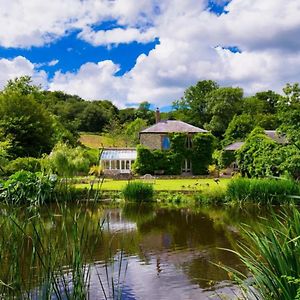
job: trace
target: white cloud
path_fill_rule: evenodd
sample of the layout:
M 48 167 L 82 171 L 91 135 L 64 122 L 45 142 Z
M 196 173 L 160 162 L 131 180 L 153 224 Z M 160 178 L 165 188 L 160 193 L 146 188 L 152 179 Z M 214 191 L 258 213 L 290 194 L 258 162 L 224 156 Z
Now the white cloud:
M 152 27 L 146 31 L 141 31 L 136 28 L 125 28 L 127 29 L 120 28 L 116 28 L 109 30 L 101 30 L 96 32 L 87 27 L 78 34 L 78 37 L 95 46 L 104 45 L 108 46 L 114 44 L 126 43 L 127 44 L 136 41 L 136 42 L 145 43 L 149 42 L 155 39 L 156 35 L 155 36 L 155 31 Z
M 47 75 L 45 71 L 36 71 L 34 64 L 22 56 L 19 56 L 11 60 L 7 59 L 0 59 L 0 90 L 7 84 L 7 80 L 12 79 L 25 75 L 31 76 L 33 80 L 33 83 L 37 85 L 41 84 L 45 88 L 47 88 Z
M 228 13 L 220 16 L 210 13 L 207 9 L 207 0 L 139 0 L 120 0 L 110 1 L 84 0 L 54 0 L 50 1 L 21 0 L 17 2 L 0 0 L 0 7 L 5 6 L 4 10 L 0 9 L 0 27 L 8 29 L 0 32 L 0 45 L 5 46 L 24 46 L 41 45 L 64 35 L 71 30 L 79 29 L 78 37 L 94 45 L 109 45 L 136 41 L 144 43 L 158 37 L 160 42 L 147 56 L 143 54 L 139 56 L 133 69 L 121 76 L 116 76 L 119 67 L 111 61 L 83 64 L 80 69 L 73 73 L 57 72 L 49 84 L 50 88 L 78 94 L 86 99 L 111 99 L 120 105 L 147 100 L 159 105 L 166 105 L 183 94 L 184 89 L 202 79 L 213 79 L 224 85 L 237 85 L 243 87 L 248 94 L 265 89 L 274 89 L 278 91 L 288 82 L 293 82 L 300 78 L 300 4 L 298 0 L 232 0 L 226 7 Z M 13 61 L 11 69 L 26 70 L 35 76 L 43 77 L 30 62 L 23 58 L 24 68 L 16 68 L 17 62 Z M 100 25 L 103 20 L 114 20 L 122 27 L 97 31 L 93 25 Z M 223 47 L 238 46 L 243 53 L 233 53 Z
M 119 66 L 108 60 L 97 63 L 99 64 L 91 63 L 87 63 L 81 66 L 81 68 L 75 73 L 68 72 L 66 73 L 56 72 L 54 77 L 49 86 L 49 90 L 61 90 L 72 94 L 76 94 L 88 100 L 103 99 L 108 99 L 113 100 L 118 106 L 124 106 L 125 101 L 126 89 L 125 79 L 114 75 L 119 71 Z

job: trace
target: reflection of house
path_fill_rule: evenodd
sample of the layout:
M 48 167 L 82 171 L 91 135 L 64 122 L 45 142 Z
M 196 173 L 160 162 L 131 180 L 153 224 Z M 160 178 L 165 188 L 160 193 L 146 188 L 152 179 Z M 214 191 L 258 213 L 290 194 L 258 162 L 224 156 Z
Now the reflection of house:
M 176 120 L 160 120 L 160 113 L 158 109 L 156 111 L 156 124 L 153 125 L 143 130 L 139 134 L 140 144 L 152 150 L 156 149 L 163 150 L 167 150 L 171 148 L 170 135 L 173 133 L 182 133 L 186 134 L 186 148 L 192 148 L 192 138 L 194 134 L 207 132 L 207 131 L 184 122 Z M 108 148 L 103 150 L 101 157 L 101 166 L 106 174 L 126 173 L 130 173 L 132 163 L 134 162 L 137 156 L 137 151 L 133 148 Z M 190 172 L 192 168 L 190 161 L 186 159 L 183 163 L 182 170 L 184 172 Z

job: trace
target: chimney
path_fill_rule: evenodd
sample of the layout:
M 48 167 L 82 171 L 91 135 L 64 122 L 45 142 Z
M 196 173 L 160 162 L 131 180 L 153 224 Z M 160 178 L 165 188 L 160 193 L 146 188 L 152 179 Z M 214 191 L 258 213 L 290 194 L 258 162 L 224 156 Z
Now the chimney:
M 157 108 L 155 113 L 156 123 L 159 123 L 161 121 L 160 116 L 160 112 L 159 108 Z

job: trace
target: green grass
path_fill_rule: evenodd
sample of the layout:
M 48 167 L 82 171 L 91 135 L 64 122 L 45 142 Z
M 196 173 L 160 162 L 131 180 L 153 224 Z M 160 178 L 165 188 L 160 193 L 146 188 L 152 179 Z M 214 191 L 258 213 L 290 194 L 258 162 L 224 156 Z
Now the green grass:
M 212 179 L 207 179 L 200 178 L 196 179 L 157 179 L 153 184 L 154 190 L 159 191 L 201 191 L 215 189 L 225 189 L 230 179 L 220 179 L 220 182 L 218 184 Z M 121 191 L 129 181 L 125 180 L 121 180 L 105 179 L 101 188 L 103 190 L 110 191 L 108 190 L 115 191 Z M 75 187 L 79 189 L 88 188 L 90 187 L 90 184 L 76 184 Z
M 84 145 L 90 148 L 97 149 L 101 148 L 102 147 L 125 147 L 126 145 L 125 140 L 120 137 L 112 137 L 104 135 L 100 135 L 89 133 L 81 133 L 80 136 L 79 141 Z

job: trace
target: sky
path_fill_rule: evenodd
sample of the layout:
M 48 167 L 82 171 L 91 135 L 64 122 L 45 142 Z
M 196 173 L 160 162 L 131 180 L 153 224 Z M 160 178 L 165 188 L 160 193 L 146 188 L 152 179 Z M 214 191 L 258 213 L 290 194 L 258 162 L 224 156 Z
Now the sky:
M 108 99 L 120 107 L 134 106 L 143 101 L 148 101 L 157 107 L 169 106 L 173 101 L 182 97 L 184 90 L 200 80 L 213 79 L 223 86 L 238 86 L 243 88 L 246 95 L 270 89 L 280 92 L 285 83 L 300 82 L 300 0 L 123 0 L 0 0 L 0 88 L 4 87 L 7 81 L 21 75 L 30 75 L 35 83 L 48 90 L 59 90 L 72 94 L 76 94 L 88 100 Z

